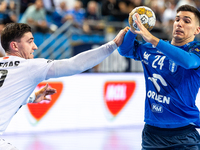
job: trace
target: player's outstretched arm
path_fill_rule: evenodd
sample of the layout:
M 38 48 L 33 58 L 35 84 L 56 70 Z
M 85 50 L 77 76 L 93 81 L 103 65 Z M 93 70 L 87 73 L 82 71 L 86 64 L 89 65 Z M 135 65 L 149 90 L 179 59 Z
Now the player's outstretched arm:
M 122 29 L 113 40 L 97 48 L 93 49 L 80 53 L 77 55 L 68 59 L 57 60 L 53 61 L 53 64 L 48 71 L 46 79 L 60 77 L 74 75 L 80 73 L 89 69 L 95 66 L 100 63 L 112 53 L 118 47 L 122 44 L 124 37 L 124 36 L 128 30 L 128 29 L 124 28 L 126 29 Z

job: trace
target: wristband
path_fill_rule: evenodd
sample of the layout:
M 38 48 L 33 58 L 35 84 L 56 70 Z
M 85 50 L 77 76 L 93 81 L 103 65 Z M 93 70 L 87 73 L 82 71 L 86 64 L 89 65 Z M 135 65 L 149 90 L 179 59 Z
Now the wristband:
M 27 103 L 33 103 L 35 99 L 35 93 L 32 93 L 29 98 L 28 97 Z

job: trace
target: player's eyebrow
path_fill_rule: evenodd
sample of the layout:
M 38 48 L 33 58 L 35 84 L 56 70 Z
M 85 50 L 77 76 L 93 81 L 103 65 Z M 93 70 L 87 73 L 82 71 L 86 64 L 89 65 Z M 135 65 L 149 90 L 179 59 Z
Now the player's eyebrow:
M 184 16 L 183 18 L 185 19 L 189 19 L 192 20 L 192 18 L 188 16 Z M 177 15 L 176 18 L 180 18 L 181 17 Z
M 33 38 L 29 38 L 28 41 L 33 40 L 35 39 L 32 37 Z
M 192 20 L 192 18 L 188 16 L 184 16 L 184 18 Z

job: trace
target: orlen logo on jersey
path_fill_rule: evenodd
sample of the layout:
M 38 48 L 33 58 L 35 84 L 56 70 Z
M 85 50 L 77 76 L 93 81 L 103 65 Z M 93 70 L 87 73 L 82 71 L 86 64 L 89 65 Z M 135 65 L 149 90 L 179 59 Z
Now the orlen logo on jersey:
M 29 117 L 30 122 L 33 124 L 35 124 L 39 122 L 47 113 L 52 107 L 58 99 L 61 93 L 62 93 L 63 87 L 63 83 L 61 82 L 48 82 L 49 86 L 56 89 L 57 93 L 54 94 L 50 96 L 51 101 L 44 101 L 46 100 L 39 102 L 41 103 L 31 103 L 27 104 L 28 110 L 30 111 L 31 117 L 30 119 Z M 36 91 L 40 89 L 46 85 L 46 82 L 41 82 L 43 83 L 38 84 L 36 88 Z
M 113 117 L 116 117 L 117 115 L 124 107 L 130 99 L 135 90 L 136 84 L 134 81 L 109 81 L 105 83 L 104 88 L 104 100 L 108 110 Z

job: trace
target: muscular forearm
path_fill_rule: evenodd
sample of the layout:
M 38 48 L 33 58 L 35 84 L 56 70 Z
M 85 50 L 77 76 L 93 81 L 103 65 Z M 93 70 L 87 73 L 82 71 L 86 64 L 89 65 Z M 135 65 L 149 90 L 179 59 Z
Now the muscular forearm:
M 47 79 L 50 78 L 54 78 L 59 77 L 68 76 L 80 73 L 91 68 L 95 66 L 101 62 L 113 52 L 117 47 L 117 45 L 112 41 L 97 48 L 87 51 L 81 53 L 69 59 L 58 60 L 54 61 L 54 63 L 47 73 Z
M 168 43 L 163 41 L 164 40 L 160 40 L 159 43 L 158 43 L 156 48 L 160 50 L 159 51 L 163 52 L 164 54 L 176 63 L 181 66 L 187 69 L 198 68 L 200 65 L 200 59 L 197 55 L 193 53 L 189 53 L 183 50 Z

